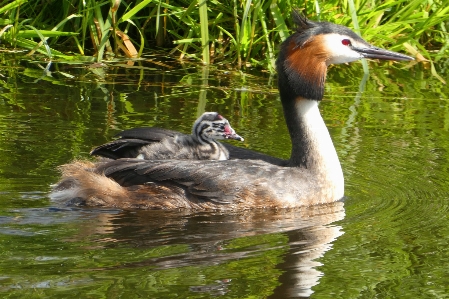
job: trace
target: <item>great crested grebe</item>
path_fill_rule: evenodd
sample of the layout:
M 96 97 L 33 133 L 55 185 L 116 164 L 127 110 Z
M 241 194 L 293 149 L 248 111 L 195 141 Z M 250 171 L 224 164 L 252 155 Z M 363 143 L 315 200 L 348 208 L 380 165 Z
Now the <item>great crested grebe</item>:
M 187 135 L 174 131 L 151 127 L 137 128 L 126 130 L 116 135 L 120 138 L 97 147 L 92 150 L 90 154 L 113 159 L 126 158 L 138 158 L 147 160 L 178 159 L 213 160 L 229 160 L 229 152 L 222 143 L 215 141 L 217 140 L 232 139 L 241 141 L 245 140 L 234 131 L 230 125 L 228 120 L 216 112 L 205 112 L 194 122 L 191 135 Z
M 413 60 L 411 57 L 372 46 L 346 27 L 326 22 L 312 22 L 295 12 L 293 16 L 297 27 L 296 31 L 282 43 L 277 61 L 278 85 L 286 122 L 292 142 L 291 158 L 286 161 L 243 149 L 227 146 L 230 151 L 231 159 L 226 161 L 194 160 L 161 160 L 119 159 L 104 163 L 76 162 L 62 166 L 62 179 L 54 188 L 51 195 L 53 199 L 70 200 L 83 205 L 124 208 L 163 209 L 185 208 L 194 209 L 235 209 L 296 207 L 336 201 L 344 196 L 344 182 L 342 170 L 334 147 L 328 131 L 318 109 L 318 104 L 323 96 L 327 67 L 331 64 L 347 63 L 364 58 L 404 61 Z

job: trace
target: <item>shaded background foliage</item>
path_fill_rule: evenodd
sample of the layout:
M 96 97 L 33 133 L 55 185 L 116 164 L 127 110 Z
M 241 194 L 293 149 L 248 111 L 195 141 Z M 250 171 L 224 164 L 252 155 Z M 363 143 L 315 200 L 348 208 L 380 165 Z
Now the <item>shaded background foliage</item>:
M 48 1 L 10 0 L 0 2 L 0 24 L 4 25 L 2 39 L 14 47 L 37 50 L 48 55 L 74 59 L 67 54 L 89 55 L 100 61 L 123 55 L 132 58 L 140 57 L 144 51 L 160 52 L 179 57 L 192 59 L 206 63 L 220 62 L 231 63 L 238 67 L 255 65 L 272 71 L 277 52 L 277 45 L 290 34 L 294 26 L 291 19 L 291 11 L 296 8 L 313 20 L 323 20 L 345 25 L 360 31 L 363 37 L 376 45 L 407 53 L 420 59 L 430 59 L 434 62 L 447 59 L 448 41 L 449 0 L 428 1 L 420 0 L 406 1 L 402 0 L 320 1 L 274 0 L 219 1 L 215 0 L 183 1 L 141 0 L 131 1 L 109 0 L 52 0 Z M 48 49 L 43 41 L 49 44 Z

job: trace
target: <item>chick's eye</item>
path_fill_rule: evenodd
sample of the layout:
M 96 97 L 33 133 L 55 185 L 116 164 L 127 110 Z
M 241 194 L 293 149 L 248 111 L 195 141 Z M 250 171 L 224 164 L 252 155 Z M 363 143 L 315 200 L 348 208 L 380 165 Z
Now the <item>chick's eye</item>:
M 347 46 L 351 46 L 351 41 L 348 39 L 343 39 L 342 42 L 343 45 Z

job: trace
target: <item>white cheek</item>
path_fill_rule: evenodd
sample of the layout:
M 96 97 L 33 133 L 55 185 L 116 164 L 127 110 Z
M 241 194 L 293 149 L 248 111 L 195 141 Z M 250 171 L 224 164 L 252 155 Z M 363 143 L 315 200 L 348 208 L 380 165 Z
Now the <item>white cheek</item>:
M 323 38 L 324 45 L 330 55 L 328 56 L 327 65 L 334 64 L 338 64 L 350 62 L 358 60 L 364 57 L 361 54 L 353 50 L 348 46 L 343 45 L 342 42 L 343 39 L 348 39 L 348 37 L 343 35 L 337 34 L 326 34 Z
M 354 51 L 348 51 L 349 48 L 345 46 L 344 49 L 342 49 L 341 53 L 334 53 L 336 54 L 331 56 L 327 62 L 328 66 L 330 64 L 338 64 L 352 62 L 360 59 L 364 57 L 360 54 Z

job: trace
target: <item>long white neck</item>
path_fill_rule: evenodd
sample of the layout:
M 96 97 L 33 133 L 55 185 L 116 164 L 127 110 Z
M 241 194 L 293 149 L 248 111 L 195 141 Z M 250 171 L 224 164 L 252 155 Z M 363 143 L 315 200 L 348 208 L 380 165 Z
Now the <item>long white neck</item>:
M 317 101 L 302 99 L 296 101 L 294 106 L 296 110 L 296 115 L 298 122 L 300 135 L 291 142 L 300 143 L 298 146 L 292 145 L 292 158 L 296 155 L 300 155 L 305 167 L 309 171 L 323 184 L 330 184 L 334 186 L 343 197 L 344 181 L 343 174 L 339 160 L 328 130 L 320 113 Z

